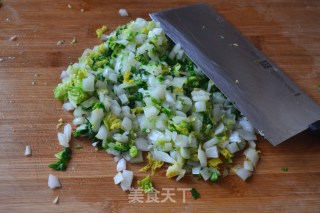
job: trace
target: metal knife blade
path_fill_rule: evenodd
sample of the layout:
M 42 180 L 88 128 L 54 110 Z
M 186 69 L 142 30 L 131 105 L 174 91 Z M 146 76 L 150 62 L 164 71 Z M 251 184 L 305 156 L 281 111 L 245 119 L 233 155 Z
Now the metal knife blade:
M 278 144 L 307 129 L 309 125 L 320 119 L 320 107 L 283 73 L 278 66 L 273 63 L 260 51 L 233 27 L 220 15 L 207 4 L 201 3 L 174 9 L 157 12 L 150 14 L 151 18 L 155 21 L 160 23 L 166 34 L 176 43 L 180 43 L 185 52 L 217 86 L 230 100 L 234 101 L 236 106 L 253 124 L 257 130 L 262 132 L 265 138 L 274 145 Z

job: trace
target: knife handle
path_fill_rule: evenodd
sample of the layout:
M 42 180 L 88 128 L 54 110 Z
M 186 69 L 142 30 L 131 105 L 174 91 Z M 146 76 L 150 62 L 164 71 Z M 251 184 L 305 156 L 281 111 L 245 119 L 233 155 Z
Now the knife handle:
M 309 125 L 309 128 L 312 133 L 316 135 L 320 136 L 320 120 L 317 121 Z

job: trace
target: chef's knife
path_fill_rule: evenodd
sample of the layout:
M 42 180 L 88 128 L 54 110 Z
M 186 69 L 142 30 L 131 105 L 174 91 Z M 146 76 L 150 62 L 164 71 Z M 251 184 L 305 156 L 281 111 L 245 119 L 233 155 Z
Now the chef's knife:
M 261 52 L 233 27 L 220 15 L 207 4 L 201 3 L 192 5 L 150 14 L 151 18 L 155 21 L 160 23 L 166 34 L 176 43 L 180 43 L 185 52 L 230 100 L 234 101 L 236 106 L 253 124 L 256 129 L 268 139 L 274 146 L 309 128 L 314 132 L 319 132 L 320 126 L 320 107 L 283 73 L 278 66 L 273 63 Z

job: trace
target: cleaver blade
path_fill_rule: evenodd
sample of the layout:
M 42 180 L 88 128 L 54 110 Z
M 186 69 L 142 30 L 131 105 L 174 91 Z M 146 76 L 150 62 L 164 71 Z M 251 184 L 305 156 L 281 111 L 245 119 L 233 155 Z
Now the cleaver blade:
M 169 37 L 176 43 L 180 43 L 185 52 L 191 59 L 216 85 L 235 105 L 241 112 L 268 141 L 274 145 L 278 144 L 309 128 L 313 131 L 319 132 L 320 128 L 320 107 L 309 97 L 292 81 L 265 55 L 260 51 L 247 39 L 212 8 L 208 4 L 202 3 L 191 5 L 153 13 L 149 15 L 155 22 L 159 22 L 165 33 Z

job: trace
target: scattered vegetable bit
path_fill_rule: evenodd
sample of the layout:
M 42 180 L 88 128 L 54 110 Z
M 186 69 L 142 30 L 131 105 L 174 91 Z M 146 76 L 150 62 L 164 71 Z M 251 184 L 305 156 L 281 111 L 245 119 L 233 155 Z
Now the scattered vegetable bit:
M 142 180 L 138 180 L 138 186 L 142 187 L 141 188 L 145 193 L 154 192 L 154 188 L 149 176 L 149 175 L 147 176 L 143 179 Z
M 72 9 L 72 6 L 73 5 L 69 4 L 66 6 L 70 9 Z
M 58 129 L 59 128 L 63 125 L 64 121 L 61 117 L 58 121 L 56 128 Z
M 320 92 L 320 82 L 317 87 Z
M 9 41 L 15 41 L 20 37 L 18 35 L 14 35 L 10 37 Z
M 84 147 L 80 144 L 76 144 L 74 148 L 77 149 L 82 149 Z
M 85 12 L 85 9 L 82 8 L 80 11 L 81 12 Z
M 120 172 L 126 169 L 126 160 L 122 158 L 122 159 L 119 160 L 117 164 L 117 171 Z
M 59 201 L 59 196 L 57 196 L 53 201 L 54 204 L 57 204 Z
M 55 175 L 49 174 L 48 179 L 48 184 L 49 188 L 53 189 L 60 188 L 61 186 L 61 184 L 59 180 Z
M 108 27 L 107 29 L 107 26 L 103 25 L 102 27 L 96 30 L 97 37 L 100 38 L 101 38 L 103 33 L 107 31 Z
M 69 43 L 73 44 L 77 43 L 77 41 L 76 37 L 73 37 L 72 41 Z
M 32 81 L 32 85 L 35 85 L 37 83 L 34 81 Z
M 232 168 L 232 171 L 239 177 L 244 181 L 252 175 L 252 172 L 244 168 L 237 166 L 236 166 Z
M 287 172 L 288 172 L 288 168 L 284 167 L 286 168 L 281 168 L 282 171 Z
M 67 136 L 63 133 L 59 133 L 57 134 L 58 140 L 60 145 L 64 147 L 69 147 L 69 142 Z
M 56 45 L 61 45 L 65 43 L 65 41 L 63 40 L 59 40 Z
M 129 15 L 126 9 L 119 9 L 119 14 L 124 17 L 124 16 L 128 17 L 126 16 L 130 16 Z
M 63 134 L 65 135 L 67 142 L 67 146 L 64 147 L 69 147 L 69 143 L 71 139 L 72 132 L 72 128 L 70 124 L 69 123 L 64 126 L 64 130 Z
M 125 178 L 121 181 L 120 185 L 123 191 L 127 191 L 130 190 L 133 178 L 133 172 L 128 170 L 123 170 L 122 175 L 123 173 L 123 178 Z
M 115 175 L 113 179 L 114 179 L 114 182 L 116 185 L 120 183 L 124 180 L 124 177 L 122 173 L 120 172 L 118 172 L 117 175 Z
M 194 200 L 195 198 L 195 200 L 200 198 L 200 195 L 198 191 L 194 188 L 193 187 L 190 191 L 193 198 Z
M 31 148 L 28 144 L 25 149 L 25 156 L 30 156 L 32 152 Z
M 68 163 L 71 158 L 71 154 L 72 152 L 70 148 L 66 148 L 62 151 L 59 151 L 61 152 L 55 154 L 55 157 L 59 159 L 56 163 L 52 164 L 51 164 L 47 167 L 54 169 L 54 170 L 63 171 L 67 169 Z

